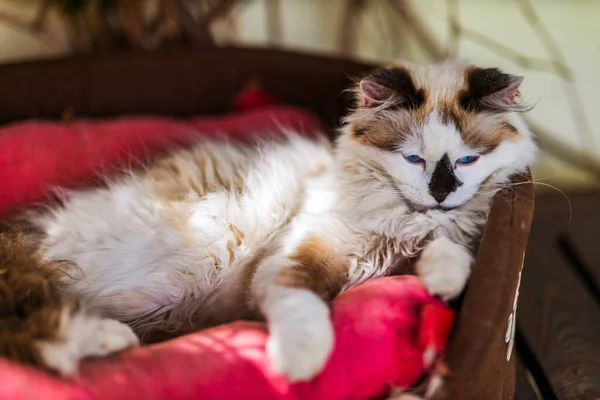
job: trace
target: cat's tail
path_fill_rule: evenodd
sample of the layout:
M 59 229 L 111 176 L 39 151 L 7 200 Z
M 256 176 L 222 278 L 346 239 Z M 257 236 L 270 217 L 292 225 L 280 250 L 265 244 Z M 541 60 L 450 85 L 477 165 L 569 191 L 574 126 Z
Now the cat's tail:
M 58 288 L 58 277 L 61 272 L 64 262 L 59 261 L 49 262 L 43 260 L 27 239 L 27 233 L 13 228 L 0 230 L 0 357 L 44 368 L 67 376 L 77 370 L 79 360 L 87 356 L 100 356 L 138 344 L 138 339 L 129 327 L 117 321 L 89 315 L 82 310 L 76 299 L 68 299 L 62 296 Z

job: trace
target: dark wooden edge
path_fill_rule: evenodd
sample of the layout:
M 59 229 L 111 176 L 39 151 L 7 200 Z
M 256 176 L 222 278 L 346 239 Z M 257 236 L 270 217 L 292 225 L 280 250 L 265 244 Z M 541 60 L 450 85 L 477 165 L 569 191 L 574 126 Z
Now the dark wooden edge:
M 476 261 L 467 287 L 447 353 L 448 365 L 455 379 L 449 381 L 448 385 L 456 384 L 457 388 L 447 391 L 449 399 L 458 398 L 455 390 L 461 390 L 460 398 L 466 400 L 504 400 L 513 399 L 515 388 L 514 324 L 516 320 L 515 311 L 517 292 L 534 211 L 534 192 L 530 172 L 515 177 L 511 180 L 515 185 L 498 193 L 495 198 L 480 244 Z
M 329 128 L 335 128 L 351 103 L 350 96 L 342 94 L 356 76 L 361 76 L 376 66 L 344 59 L 267 49 L 229 48 L 215 48 L 198 51 L 139 52 L 105 55 L 99 54 L 4 65 L 0 67 L 0 89 L 4 94 L 0 99 L 0 123 L 33 118 L 58 119 L 65 109 L 72 108 L 76 117 L 111 117 L 124 114 L 158 114 L 178 116 L 217 114 L 230 111 L 233 97 L 252 80 L 259 80 L 264 87 L 285 103 L 310 109 L 317 113 Z

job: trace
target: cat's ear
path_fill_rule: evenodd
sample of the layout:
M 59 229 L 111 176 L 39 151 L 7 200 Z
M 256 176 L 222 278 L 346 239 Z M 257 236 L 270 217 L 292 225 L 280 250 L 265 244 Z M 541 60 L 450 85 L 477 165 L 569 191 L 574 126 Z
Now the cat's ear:
M 498 84 L 499 89 L 495 90 L 485 96 L 480 100 L 491 105 L 495 105 L 499 107 L 504 107 L 513 105 L 518 94 L 519 89 L 524 77 L 507 74 L 504 74 Z
M 401 96 L 392 89 L 382 84 L 378 83 L 371 77 L 368 77 L 361 80 L 358 87 L 360 95 L 359 102 L 360 105 L 366 107 L 381 107 L 386 108 L 402 101 Z
M 524 77 L 504 73 L 496 68 L 470 68 L 466 74 L 466 89 L 460 99 L 462 106 L 466 109 L 476 111 L 525 111 L 528 106 L 518 102 L 519 89 Z
M 411 73 L 407 68 L 398 65 L 390 67 L 379 69 L 361 81 L 358 86 L 360 95 L 359 102 L 359 106 L 369 107 L 386 108 L 403 105 L 407 108 L 418 108 L 425 102 L 425 95 L 423 89 L 417 89 L 413 80 Z

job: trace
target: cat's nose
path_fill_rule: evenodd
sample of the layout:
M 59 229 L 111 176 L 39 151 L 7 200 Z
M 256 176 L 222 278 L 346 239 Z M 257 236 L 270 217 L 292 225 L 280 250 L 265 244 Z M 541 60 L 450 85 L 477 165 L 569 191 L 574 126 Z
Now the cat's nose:
M 452 192 L 462 185 L 462 182 L 457 178 L 455 174 L 449 158 L 447 154 L 445 154 L 437 163 L 430 180 L 429 185 L 429 192 L 438 203 L 442 203 L 447 197 Z
M 444 191 L 442 192 L 430 192 L 430 193 L 435 200 L 439 203 L 442 203 L 447 197 L 451 192 L 449 191 Z

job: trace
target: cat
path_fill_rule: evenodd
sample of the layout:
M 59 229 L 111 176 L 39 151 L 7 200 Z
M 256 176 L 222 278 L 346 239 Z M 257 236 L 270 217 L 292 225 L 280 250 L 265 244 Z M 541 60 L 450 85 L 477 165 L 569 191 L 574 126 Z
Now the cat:
M 409 271 L 416 273 L 430 293 L 449 300 L 459 295 L 467 283 L 475 246 L 495 193 L 506 185 L 512 175 L 525 172 L 538 153 L 534 140 L 520 114 L 529 110 L 518 93 L 522 78 L 498 70 L 449 62 L 433 65 L 396 62 L 373 72 L 352 86 L 357 106 L 346 116 L 334 145 L 324 137 L 290 133 L 245 144 L 213 139 L 179 150 L 140 171 L 134 171 L 95 189 L 65 192 L 59 204 L 25 214 L 20 223 L 9 224 L 0 238 L 0 355 L 39 366 L 66 376 L 75 373 L 82 357 L 106 355 L 139 344 L 139 337 L 148 341 L 238 319 L 266 319 L 270 330 L 267 351 L 275 369 L 293 381 L 308 381 L 322 370 L 335 343 L 328 302 L 341 292 L 372 278 Z

